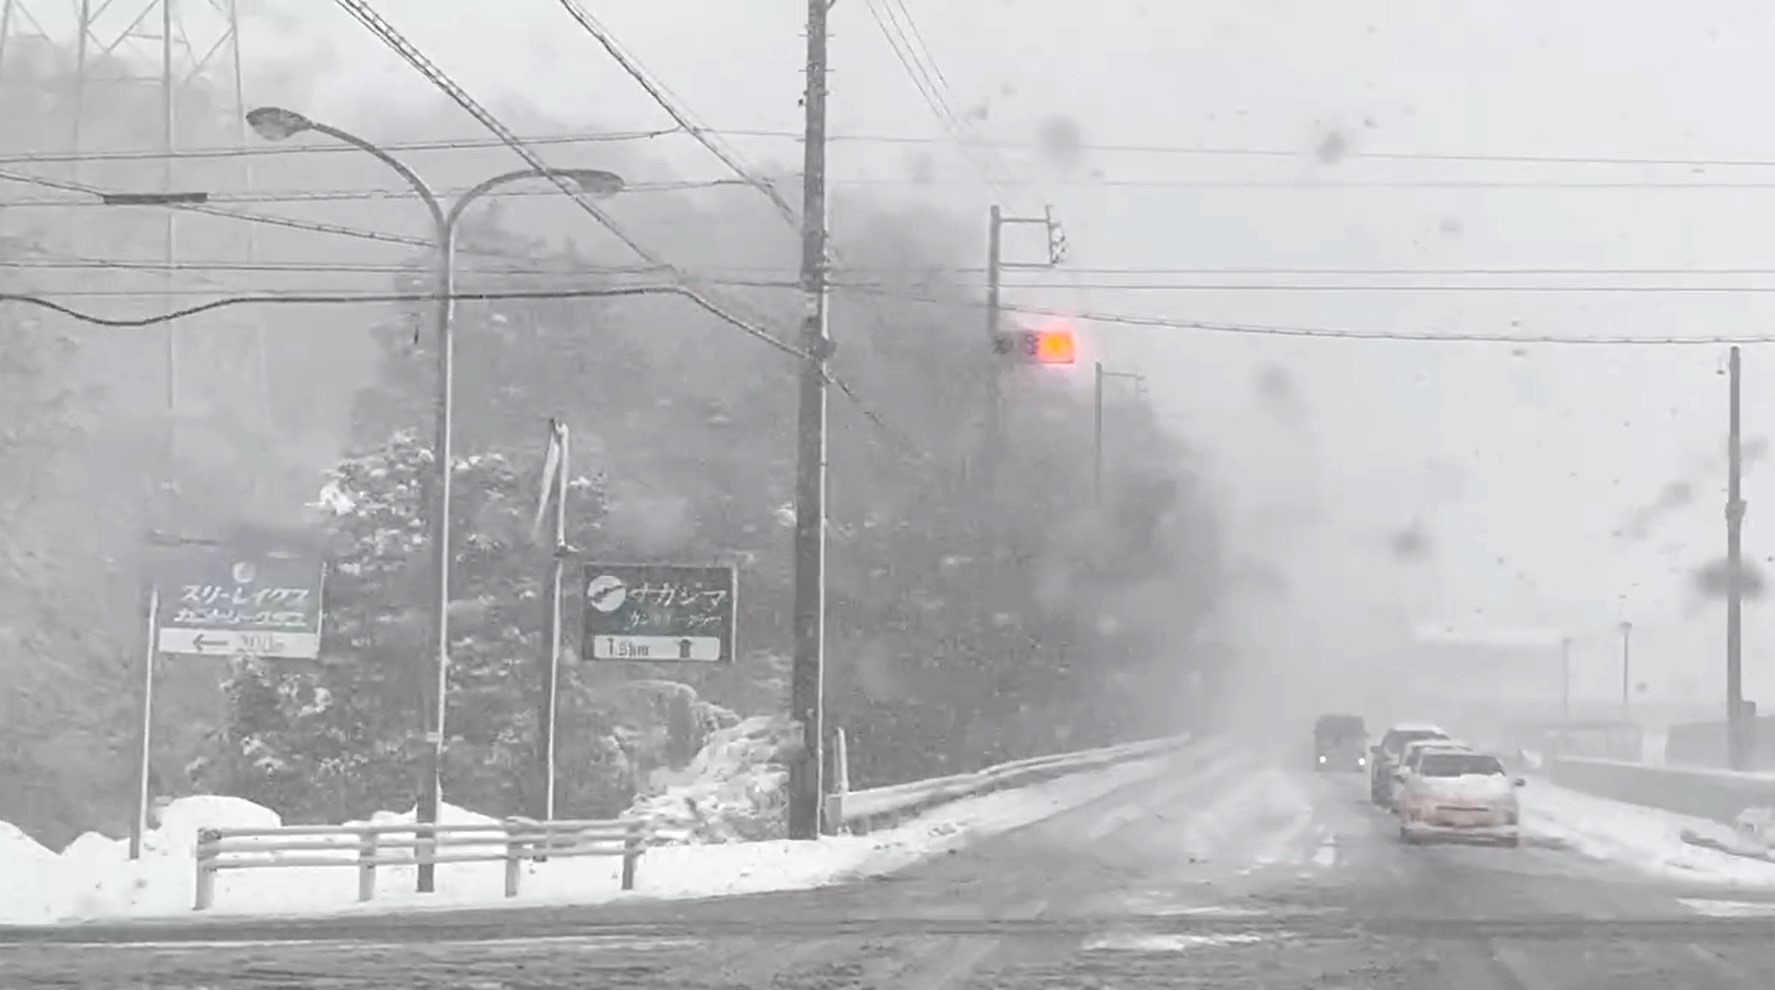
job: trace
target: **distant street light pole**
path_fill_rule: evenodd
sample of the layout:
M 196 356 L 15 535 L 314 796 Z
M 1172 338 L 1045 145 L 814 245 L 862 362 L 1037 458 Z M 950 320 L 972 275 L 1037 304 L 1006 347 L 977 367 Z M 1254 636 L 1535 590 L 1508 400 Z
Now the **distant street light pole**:
M 611 195 L 623 189 L 624 179 L 612 172 L 589 169 L 521 169 L 493 176 L 464 191 L 446 211 L 427 182 L 398 158 L 365 139 L 281 107 L 259 107 L 245 114 L 247 122 L 261 138 L 276 142 L 307 131 L 326 135 L 374 156 L 400 175 L 414 190 L 431 214 L 434 230 L 436 306 L 434 316 L 438 355 L 433 489 L 429 525 L 433 565 L 430 670 L 419 680 L 420 729 L 424 740 L 416 814 L 418 824 L 436 824 L 440 805 L 449 653 L 448 609 L 451 559 L 451 530 L 450 517 L 453 453 L 454 387 L 453 290 L 456 225 L 468 205 L 496 187 L 525 179 L 565 176 L 590 195 Z M 429 848 L 420 848 L 417 890 L 425 894 L 434 891 L 434 869 Z
M 1095 362 L 1094 370 L 1093 465 L 1093 489 L 1095 502 L 1101 504 L 1103 496 L 1103 466 L 1104 460 L 1103 437 L 1104 415 L 1104 383 L 1106 378 L 1123 378 L 1133 380 L 1139 387 L 1144 387 L 1144 378 L 1140 373 L 1107 371 L 1101 362 Z
M 1631 642 L 1632 622 L 1622 621 L 1619 626 L 1621 637 L 1621 714 L 1624 721 L 1630 714 Z
M 1572 641 L 1569 636 L 1561 640 L 1562 718 L 1570 719 L 1571 714 L 1571 651 Z

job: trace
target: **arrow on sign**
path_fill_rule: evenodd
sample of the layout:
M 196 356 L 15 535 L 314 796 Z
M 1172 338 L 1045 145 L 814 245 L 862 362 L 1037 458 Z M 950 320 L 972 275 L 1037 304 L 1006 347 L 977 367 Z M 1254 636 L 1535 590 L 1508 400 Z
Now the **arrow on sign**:
M 199 651 L 207 650 L 209 646 L 223 647 L 227 647 L 230 641 L 225 638 L 220 639 L 214 638 L 206 638 L 201 632 L 193 638 L 192 643 Z

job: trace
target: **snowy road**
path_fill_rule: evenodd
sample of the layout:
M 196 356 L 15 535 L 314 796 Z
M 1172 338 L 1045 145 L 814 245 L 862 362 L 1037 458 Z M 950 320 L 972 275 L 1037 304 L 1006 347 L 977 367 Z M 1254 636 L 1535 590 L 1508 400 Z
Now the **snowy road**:
M 556 987 L 979 990 L 1176 987 L 1512 988 L 1519 990 L 1583 988 L 1764 987 L 1775 968 L 1775 891 L 1750 892 L 1681 879 L 1632 863 L 1593 859 L 1563 845 L 1532 841 L 1520 849 L 1398 845 L 1392 819 L 1370 807 L 1358 777 L 1315 775 L 1259 757 L 1194 752 L 1181 758 L 1166 777 L 876 880 L 829 888 L 701 901 L 403 915 L 168 929 L 84 930 L 104 946 L 24 942 L 0 945 L 0 987 L 242 987 L 539 989 Z

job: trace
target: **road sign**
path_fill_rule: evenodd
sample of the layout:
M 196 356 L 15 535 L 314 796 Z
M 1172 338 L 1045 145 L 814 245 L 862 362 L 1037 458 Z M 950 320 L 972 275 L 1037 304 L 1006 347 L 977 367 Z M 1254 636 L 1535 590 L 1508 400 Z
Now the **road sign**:
M 317 561 L 292 555 L 210 553 L 173 558 L 157 577 L 159 602 L 156 641 L 158 651 L 170 654 L 312 659 L 320 652 L 324 566 Z
M 735 652 L 737 576 L 731 566 L 705 566 L 592 563 L 585 567 L 584 634 L 580 651 L 583 658 L 595 660 L 674 662 L 732 662 Z

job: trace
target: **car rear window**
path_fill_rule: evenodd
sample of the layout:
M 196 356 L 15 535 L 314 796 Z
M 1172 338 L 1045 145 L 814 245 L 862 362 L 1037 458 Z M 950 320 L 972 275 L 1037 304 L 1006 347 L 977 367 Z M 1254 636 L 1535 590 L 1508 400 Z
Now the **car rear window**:
M 1503 775 L 1505 771 L 1497 758 L 1483 754 L 1452 752 L 1427 752 L 1419 760 L 1418 772 L 1425 777 L 1454 777 L 1470 775 Z
M 1403 730 L 1389 733 L 1389 741 L 1385 744 L 1389 750 L 1396 753 L 1401 751 L 1408 745 L 1413 742 L 1430 739 L 1444 739 L 1448 737 L 1443 733 L 1435 730 Z

